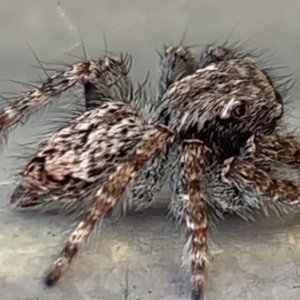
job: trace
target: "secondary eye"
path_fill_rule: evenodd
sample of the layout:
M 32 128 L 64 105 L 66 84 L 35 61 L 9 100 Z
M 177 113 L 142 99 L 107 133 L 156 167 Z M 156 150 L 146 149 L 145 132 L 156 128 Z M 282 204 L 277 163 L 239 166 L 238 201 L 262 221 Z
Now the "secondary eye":
M 232 113 L 231 111 L 232 117 L 233 117 L 237 119 L 241 119 L 242 118 L 248 114 L 248 106 L 247 102 L 242 102 L 236 105 L 232 108 Z

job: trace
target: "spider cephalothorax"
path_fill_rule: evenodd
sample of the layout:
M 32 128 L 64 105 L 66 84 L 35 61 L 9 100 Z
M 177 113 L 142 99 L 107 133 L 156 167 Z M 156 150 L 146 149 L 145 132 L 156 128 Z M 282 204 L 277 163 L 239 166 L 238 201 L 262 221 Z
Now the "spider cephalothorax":
M 272 170 L 273 162 L 286 167 L 300 165 L 300 150 L 297 137 L 279 132 L 278 123 L 283 116 L 284 103 L 280 93 L 266 71 L 260 69 L 253 58 L 226 47 L 209 46 L 199 63 L 188 47 L 181 46 L 167 48 L 161 57 L 159 95 L 155 103 L 151 103 L 150 116 L 145 116 L 143 104 L 136 102 L 138 94 L 134 92 L 122 60 L 110 57 L 93 62 L 80 63 L 61 73 L 54 75 L 40 87 L 13 102 L 0 115 L 0 128 L 3 137 L 7 129 L 38 108 L 47 104 L 52 96 L 56 96 L 79 82 L 84 86 L 87 112 L 72 120 L 46 141 L 40 144 L 38 151 L 23 170 L 21 181 L 10 199 L 18 207 L 36 206 L 51 202 L 61 202 L 65 199 L 72 203 L 77 202 L 86 203 L 85 208 L 81 208 L 83 217 L 69 238 L 45 279 L 47 285 L 52 286 L 59 280 L 64 270 L 71 262 L 81 245 L 90 234 L 97 222 L 119 203 L 142 208 L 152 203 L 165 181 L 169 181 L 172 193 L 170 207 L 175 219 L 185 221 L 190 249 L 190 263 L 192 275 L 192 300 L 198 300 L 203 298 L 204 274 L 207 258 L 207 229 L 210 223 L 209 209 L 216 213 L 238 209 L 246 211 L 270 203 L 279 208 L 285 204 L 296 205 L 300 203 L 300 189 L 295 183 L 276 177 Z M 125 189 L 129 192 L 124 198 Z M 261 162 L 268 161 L 267 166 Z
M 225 60 L 198 70 L 192 75 L 188 76 L 181 80 L 176 82 L 170 87 L 156 112 L 155 121 L 167 125 L 177 133 L 180 139 L 195 138 L 203 141 L 211 150 L 216 151 L 224 158 L 234 155 L 238 155 L 239 149 L 243 147 L 250 136 L 254 134 L 268 134 L 273 132 L 276 126 L 276 122 L 280 119 L 283 113 L 283 104 L 273 86 L 263 72 L 258 69 L 254 61 L 250 58 Z

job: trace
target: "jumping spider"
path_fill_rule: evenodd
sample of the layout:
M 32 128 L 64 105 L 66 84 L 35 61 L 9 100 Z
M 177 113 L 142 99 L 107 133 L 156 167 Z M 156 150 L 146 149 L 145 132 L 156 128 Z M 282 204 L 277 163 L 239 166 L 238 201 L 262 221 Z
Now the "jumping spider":
M 279 176 L 279 168 L 298 167 L 300 162 L 300 147 L 296 137 L 289 133 L 282 132 L 281 122 L 284 111 L 284 100 L 279 87 L 271 80 L 271 76 L 259 66 L 254 57 L 226 46 L 207 46 L 198 60 L 187 47 L 182 46 L 166 48 L 161 55 L 159 93 L 147 115 L 129 78 L 125 60 L 114 56 L 108 56 L 95 61 L 86 61 L 72 66 L 67 70 L 53 75 L 39 87 L 35 88 L 6 107 L 0 115 L 0 133 L 4 140 L 8 129 L 50 102 L 51 98 L 59 95 L 79 82 L 84 86 L 87 111 L 56 132 L 50 139 L 40 144 L 36 154 L 22 171 L 21 180 L 11 196 L 11 202 L 17 207 L 29 207 L 64 201 L 71 203 L 79 202 L 87 204 L 82 217 L 44 280 L 47 285 L 52 286 L 57 282 L 97 223 L 120 202 L 124 201 L 130 207 L 144 208 L 152 203 L 166 179 L 169 183 L 172 191 L 170 209 L 176 219 L 186 223 L 191 271 L 192 293 L 191 300 L 203 299 L 204 275 L 207 258 L 207 230 L 210 219 L 210 211 L 216 214 L 238 210 L 245 213 L 263 206 L 282 209 L 300 203 L 300 186 Z

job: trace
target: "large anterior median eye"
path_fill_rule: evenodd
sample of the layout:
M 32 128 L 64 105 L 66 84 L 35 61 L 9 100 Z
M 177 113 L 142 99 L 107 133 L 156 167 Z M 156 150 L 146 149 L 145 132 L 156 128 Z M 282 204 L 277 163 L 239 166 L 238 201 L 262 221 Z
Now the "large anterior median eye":
M 248 103 L 244 101 L 242 101 L 232 107 L 231 114 L 233 118 L 237 119 L 241 119 L 247 115 L 249 110 Z

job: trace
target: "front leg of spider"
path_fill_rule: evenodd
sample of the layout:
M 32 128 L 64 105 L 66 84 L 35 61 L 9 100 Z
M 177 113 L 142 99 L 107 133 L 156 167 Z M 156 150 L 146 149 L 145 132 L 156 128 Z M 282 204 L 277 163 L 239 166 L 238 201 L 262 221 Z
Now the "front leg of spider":
M 159 125 L 146 132 L 142 140 L 137 146 L 136 150 L 122 163 L 116 166 L 114 172 L 109 176 L 108 180 L 96 193 L 92 201 L 91 207 L 70 236 L 66 244 L 60 254 L 58 259 L 54 263 L 51 270 L 45 278 L 45 282 L 47 286 L 53 286 L 60 278 L 63 272 L 68 266 L 78 251 L 80 246 L 86 239 L 92 231 L 96 224 L 117 202 L 125 190 L 131 180 L 147 161 L 173 139 L 173 134 L 165 127 Z
M 300 144 L 298 138 L 294 135 L 289 133 L 281 134 L 276 133 L 274 134 L 262 137 L 259 141 L 254 136 L 249 140 L 247 144 L 249 151 L 253 158 L 259 162 L 265 162 L 270 164 L 273 162 L 278 162 L 286 164 L 292 166 L 300 166 Z
M 265 204 L 297 206 L 300 204 L 300 186 L 291 181 L 273 178 L 266 172 L 258 168 L 250 162 L 244 161 L 238 158 L 230 158 L 225 161 L 223 171 L 223 180 L 235 186 L 240 191 L 249 195 L 249 196 L 259 200 L 264 200 L 268 202 Z
M 201 188 L 201 183 L 203 176 L 203 171 L 206 149 L 202 142 L 195 140 L 185 140 L 182 144 L 181 167 L 181 175 L 182 197 L 184 204 L 189 242 L 191 243 L 191 269 L 192 275 L 191 279 L 192 287 L 192 291 L 191 300 L 203 300 L 204 273 L 207 260 L 207 219 L 205 202 Z

